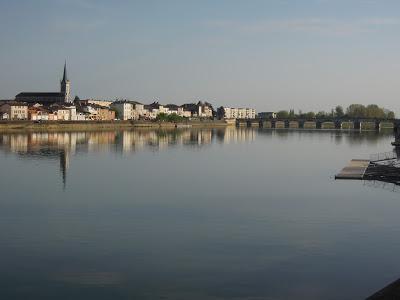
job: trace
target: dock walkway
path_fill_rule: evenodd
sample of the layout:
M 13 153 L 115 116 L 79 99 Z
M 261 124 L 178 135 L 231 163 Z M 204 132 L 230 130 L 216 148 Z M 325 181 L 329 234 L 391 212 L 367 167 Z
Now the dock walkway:
M 343 179 L 362 180 L 367 169 L 370 163 L 370 161 L 369 160 L 359 159 L 352 159 L 347 166 L 342 169 L 336 176 L 335 174 L 335 179 Z

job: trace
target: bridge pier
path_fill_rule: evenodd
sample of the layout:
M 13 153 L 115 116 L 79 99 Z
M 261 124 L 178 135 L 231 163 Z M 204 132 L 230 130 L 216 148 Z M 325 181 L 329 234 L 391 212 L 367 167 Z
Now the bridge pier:
M 376 128 L 376 122 L 374 121 L 375 122 L 367 121 L 363 121 L 361 122 L 360 123 L 360 130 L 375 130 Z
M 395 138 L 395 140 L 399 142 L 400 144 L 400 120 L 398 121 L 394 121 L 394 125 L 393 130 Z
M 321 129 L 335 129 L 335 123 L 331 121 L 324 121 L 326 122 L 322 122 L 321 125 Z
M 377 120 L 375 122 L 375 130 L 380 131 L 381 127 L 381 121 Z
M 299 128 L 299 122 L 297 121 L 289 121 L 289 128 L 295 129 Z
M 341 122 L 341 129 L 348 130 L 356 129 L 355 128 L 355 123 L 350 121 L 345 121 Z
M 285 121 L 276 121 L 275 124 L 275 128 L 278 129 L 284 129 L 285 127 Z
M 264 128 L 272 128 L 272 122 L 270 121 L 261 121 L 263 129 Z
M 303 125 L 303 128 L 306 129 L 316 129 L 316 122 L 314 121 L 305 121 Z

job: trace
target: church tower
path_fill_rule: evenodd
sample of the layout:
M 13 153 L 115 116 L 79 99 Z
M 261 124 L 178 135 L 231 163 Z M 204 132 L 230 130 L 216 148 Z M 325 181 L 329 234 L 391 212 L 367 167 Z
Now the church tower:
M 60 91 L 62 95 L 63 94 L 65 103 L 69 103 L 71 102 L 70 95 L 70 82 L 67 77 L 66 63 L 65 61 L 64 67 L 63 78 L 60 83 L 61 89 Z

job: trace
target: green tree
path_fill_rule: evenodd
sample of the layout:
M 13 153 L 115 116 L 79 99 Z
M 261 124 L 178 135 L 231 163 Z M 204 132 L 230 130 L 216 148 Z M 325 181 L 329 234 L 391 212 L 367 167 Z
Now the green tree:
M 346 112 L 348 117 L 353 118 L 362 118 L 366 117 L 366 108 L 364 105 L 360 104 L 352 104 L 347 108 Z
M 339 118 L 340 118 L 344 116 L 344 111 L 342 106 L 339 105 L 335 107 L 335 116 Z
M 165 113 L 159 113 L 156 118 L 156 121 L 165 122 L 181 122 L 185 120 L 187 119 L 185 118 L 180 116 L 175 113 L 169 114 L 169 115 Z
M 375 104 L 371 104 L 366 107 L 366 117 L 369 118 L 385 118 L 386 116 L 383 108 L 381 108 L 377 105 Z
M 289 112 L 285 110 L 280 110 L 282 111 L 278 111 L 277 114 L 277 118 L 281 119 L 285 119 L 289 118 Z
M 157 121 L 163 121 L 161 122 L 166 121 L 167 121 L 167 114 L 165 113 L 159 113 L 156 118 Z
M 387 117 L 389 119 L 395 119 L 395 113 L 392 111 L 388 111 L 387 114 L 386 118 Z
M 185 120 L 185 118 L 176 114 L 177 113 L 173 113 L 167 116 L 167 120 L 170 122 L 181 122 Z
M 314 119 L 315 117 L 315 113 L 313 112 L 308 112 L 305 114 L 305 118 L 308 119 Z

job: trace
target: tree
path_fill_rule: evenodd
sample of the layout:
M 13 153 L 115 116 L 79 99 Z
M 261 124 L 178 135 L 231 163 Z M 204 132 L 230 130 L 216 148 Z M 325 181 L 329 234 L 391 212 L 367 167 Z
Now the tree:
M 166 122 L 181 122 L 185 120 L 187 119 L 185 118 L 180 116 L 175 113 L 169 114 L 169 115 L 165 113 L 159 113 L 156 118 L 157 121 Z
M 387 114 L 387 119 L 395 119 L 395 113 L 393 111 L 389 111 Z
M 223 119 L 225 114 L 225 110 L 223 106 L 221 106 L 217 108 L 217 118 L 219 119 Z
M 176 114 L 177 113 L 173 113 L 167 116 L 167 120 L 170 122 L 181 122 L 185 120 L 185 118 Z
M 157 121 L 167 121 L 167 114 L 165 113 L 159 113 L 156 118 Z
M 280 119 L 285 119 L 289 118 L 289 112 L 285 110 L 280 110 L 282 111 L 278 111 L 277 114 L 277 118 Z
M 339 105 L 335 107 L 335 116 L 338 118 L 342 118 L 344 115 L 344 111 L 342 106 Z
M 313 112 L 309 112 L 305 114 L 305 118 L 308 119 L 314 119 L 315 117 L 315 113 Z
M 316 114 L 316 118 L 325 118 L 327 116 L 326 112 L 322 111 L 320 111 Z
M 348 117 L 353 118 L 365 118 L 366 116 L 366 109 L 364 105 L 360 104 L 351 104 L 346 110 Z

